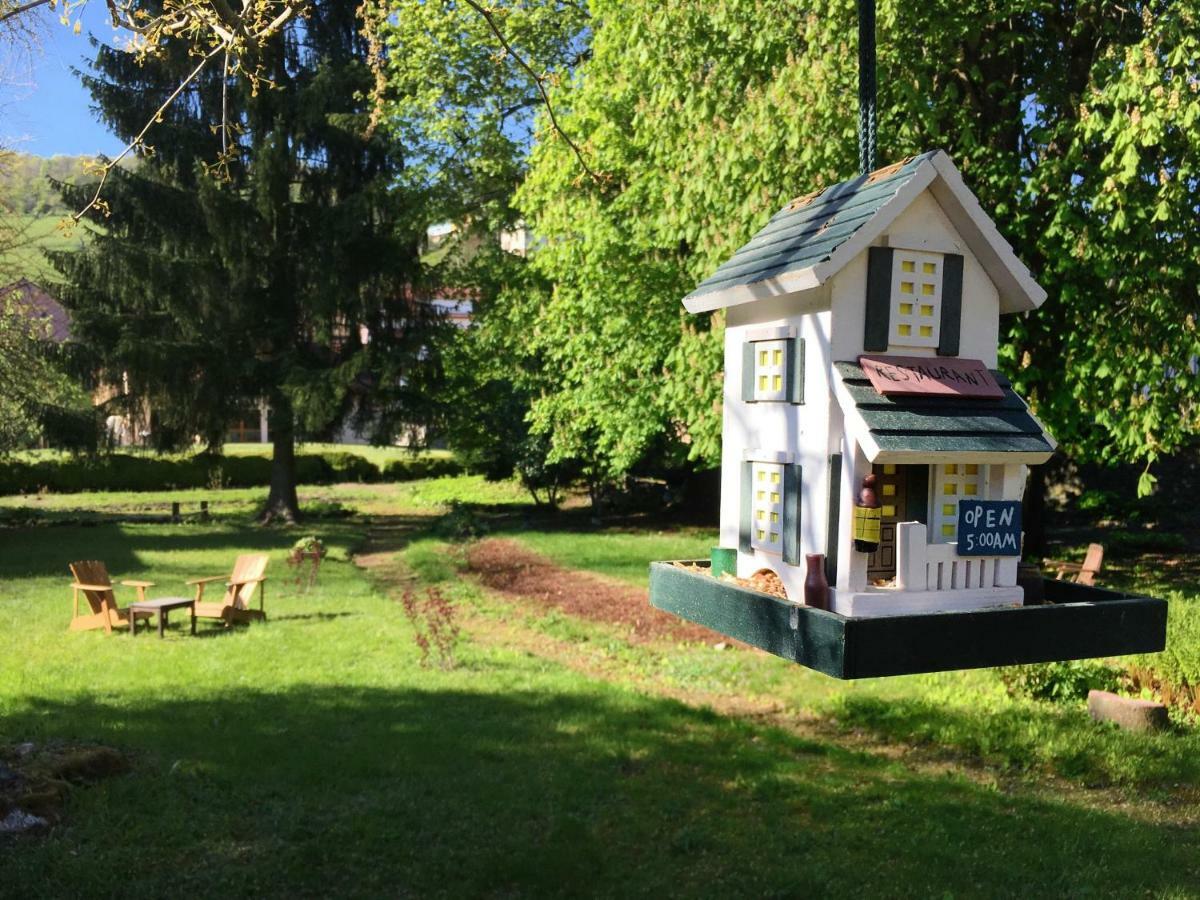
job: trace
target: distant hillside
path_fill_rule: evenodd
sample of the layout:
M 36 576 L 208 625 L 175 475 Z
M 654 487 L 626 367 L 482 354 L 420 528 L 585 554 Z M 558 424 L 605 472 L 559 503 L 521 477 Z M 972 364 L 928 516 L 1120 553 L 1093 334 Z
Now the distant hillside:
M 84 183 L 93 179 L 84 172 L 88 157 L 66 156 L 43 157 L 14 153 L 0 161 L 0 215 L 4 216 L 4 234 L 13 236 L 4 242 L 13 245 L 0 249 L 0 285 L 25 277 L 43 283 L 54 282 L 59 277 L 44 255 L 43 250 L 79 249 L 87 238 L 87 227 L 79 227 L 67 236 L 57 226 L 75 210 L 69 209 L 51 183 L 51 179 L 73 183 Z

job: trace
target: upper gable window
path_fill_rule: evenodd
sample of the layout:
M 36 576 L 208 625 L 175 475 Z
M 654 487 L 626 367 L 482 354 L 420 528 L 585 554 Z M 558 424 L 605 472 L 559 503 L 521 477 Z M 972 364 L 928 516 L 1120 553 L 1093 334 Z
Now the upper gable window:
M 922 347 L 937 348 L 940 342 L 943 264 L 943 254 L 917 252 L 897 249 L 894 254 L 891 284 L 891 299 L 889 345 L 903 347 Z

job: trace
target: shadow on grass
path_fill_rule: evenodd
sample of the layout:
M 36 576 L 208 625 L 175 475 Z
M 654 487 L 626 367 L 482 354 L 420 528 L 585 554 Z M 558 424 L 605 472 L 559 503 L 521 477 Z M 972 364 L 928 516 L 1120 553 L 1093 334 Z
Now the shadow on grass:
M 65 701 L 31 698 L 10 711 L 3 725 L 9 739 L 76 738 L 124 747 L 136 757 L 135 774 L 76 792 L 65 826 L 0 858 L 9 884 L 22 884 L 25 895 L 418 895 L 735 895 L 924 896 L 934 892 L 976 896 L 1184 894 L 1195 888 L 1197 836 L 1169 826 L 996 791 L 957 777 L 923 776 L 887 760 L 727 719 L 669 701 L 616 692 L 419 690 L 303 687 L 279 693 L 249 691 L 205 701 L 140 700 L 120 708 L 94 696 Z

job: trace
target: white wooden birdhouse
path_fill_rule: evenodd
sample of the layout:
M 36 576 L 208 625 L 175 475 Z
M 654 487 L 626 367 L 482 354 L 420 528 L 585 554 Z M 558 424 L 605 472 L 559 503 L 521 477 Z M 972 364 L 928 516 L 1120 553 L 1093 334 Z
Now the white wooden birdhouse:
M 831 610 L 851 618 L 1021 605 L 1023 591 L 1017 583 L 1021 499 L 1028 465 L 1046 462 L 1056 444 L 996 368 L 1000 317 L 1036 309 L 1046 297 L 977 201 L 946 154 L 936 150 L 799 198 L 789 204 L 683 302 L 692 313 L 726 309 L 721 546 L 737 548 L 737 576 L 747 578 L 764 569 L 777 573 L 791 601 L 802 601 L 806 554 L 825 554 Z M 861 502 L 864 478 L 874 474 L 874 504 Z

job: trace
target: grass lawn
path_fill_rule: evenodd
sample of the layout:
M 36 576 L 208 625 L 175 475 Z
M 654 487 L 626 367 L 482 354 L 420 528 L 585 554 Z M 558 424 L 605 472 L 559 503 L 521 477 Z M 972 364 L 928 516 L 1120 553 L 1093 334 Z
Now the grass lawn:
M 318 497 L 361 515 L 317 520 L 299 530 L 253 529 L 232 516 L 207 525 L 116 522 L 0 529 L 0 742 L 97 741 L 128 754 L 133 772 L 72 791 L 64 822 L 45 835 L 0 839 L 0 890 L 25 896 L 427 896 L 506 895 L 867 896 L 1200 895 L 1200 845 L 1196 817 L 1200 746 L 1192 733 L 1143 739 L 1092 726 L 1080 712 L 1008 699 L 987 672 L 842 684 L 759 653 L 667 644 L 630 645 L 616 629 L 497 597 L 461 574 L 455 546 L 437 536 L 450 501 L 472 500 L 519 510 L 514 490 L 465 478 L 397 485 L 333 486 Z M 149 577 L 174 594 L 186 577 L 228 571 L 236 552 L 270 552 L 266 622 L 228 632 L 202 622 L 199 637 L 67 633 L 69 559 L 102 557 L 116 578 Z M 572 568 L 633 582 L 652 558 L 704 555 L 712 536 L 701 531 L 567 531 L 506 525 L 502 532 Z M 413 631 L 397 598 L 406 587 L 437 586 L 452 599 L 465 634 L 454 670 L 421 667 Z M 315 591 L 299 597 L 284 587 L 286 550 L 300 533 L 319 533 L 332 550 Z M 132 499 L 99 494 L 72 498 L 120 514 Z M 380 566 L 363 570 L 349 556 L 367 540 Z M 226 491 L 212 498 L 219 508 L 252 502 L 254 493 Z

